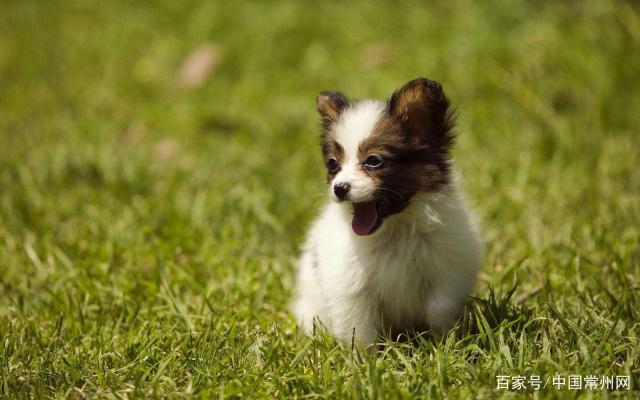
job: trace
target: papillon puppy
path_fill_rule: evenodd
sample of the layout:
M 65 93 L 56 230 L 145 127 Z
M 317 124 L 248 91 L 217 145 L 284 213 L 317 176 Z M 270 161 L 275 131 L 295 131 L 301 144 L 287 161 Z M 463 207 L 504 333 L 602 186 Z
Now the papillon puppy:
M 352 101 L 339 92 L 321 92 L 317 97 L 317 107 L 322 123 L 321 148 L 327 170 L 327 180 L 330 199 L 309 231 L 298 266 L 297 287 L 293 306 L 296 317 L 307 334 L 311 333 L 316 319 L 344 344 L 356 339 L 366 346 L 374 344 L 379 334 L 428 331 L 439 338 L 454 325 L 476 281 L 482 254 L 482 242 L 457 182 L 450 154 L 454 138 L 454 116 L 440 84 L 427 79 L 414 79 L 392 94 L 388 101 Z

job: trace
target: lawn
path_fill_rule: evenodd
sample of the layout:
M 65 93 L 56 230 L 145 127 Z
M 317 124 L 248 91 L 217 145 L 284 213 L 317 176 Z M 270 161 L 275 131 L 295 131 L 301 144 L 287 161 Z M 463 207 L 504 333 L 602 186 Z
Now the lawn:
M 640 395 L 640 17 L 638 3 L 599 0 L 576 2 L 307 2 L 164 2 L 31 1 L 3 1 L 0 22 L 0 397 L 127 397 L 387 398 L 568 397 L 632 397 Z M 458 141 L 454 154 L 469 199 L 480 219 L 487 249 L 480 281 L 458 330 L 442 342 L 387 343 L 377 354 L 351 352 L 320 331 L 311 339 L 301 335 L 289 310 L 296 258 L 306 230 L 325 199 L 324 174 L 319 149 L 315 94 L 323 89 L 338 89 L 355 98 L 383 98 L 405 82 L 421 75 L 441 82 L 458 112 Z M 598 377 L 598 389 L 568 389 L 569 375 Z M 628 376 L 631 389 L 600 388 L 601 377 Z M 512 388 L 516 376 L 526 377 L 526 389 Z M 536 391 L 530 379 L 537 374 L 546 386 Z M 563 388 L 552 386 L 556 376 L 568 380 Z M 500 379 L 509 379 L 509 389 L 499 388 Z

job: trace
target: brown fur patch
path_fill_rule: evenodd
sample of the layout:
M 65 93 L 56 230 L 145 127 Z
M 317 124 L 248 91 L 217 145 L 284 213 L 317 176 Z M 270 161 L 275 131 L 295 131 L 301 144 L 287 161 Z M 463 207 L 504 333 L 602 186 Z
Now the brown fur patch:
M 380 168 L 368 169 L 363 167 L 363 171 L 375 181 L 378 187 L 376 198 L 379 214 L 384 216 L 404 210 L 412 196 L 417 192 L 434 192 L 439 190 L 450 181 L 450 156 L 449 151 L 454 139 L 452 132 L 453 117 L 449 109 L 449 104 L 439 84 L 423 79 L 419 79 L 410 82 L 391 96 L 384 114 L 377 123 L 369 137 L 358 146 L 358 157 L 363 164 L 369 155 L 377 155 L 385 161 Z
M 324 91 L 319 93 L 316 99 L 316 107 L 322 118 L 322 124 L 325 129 L 329 129 L 331 124 L 335 123 L 341 113 L 349 104 L 349 100 L 342 93 L 335 91 Z
M 427 146 L 429 151 L 447 156 L 456 136 L 452 132 L 454 121 L 454 113 L 449 107 L 449 103 L 440 84 L 436 82 L 422 78 L 418 78 L 408 83 L 393 94 L 387 104 L 388 113 L 397 119 L 402 125 L 404 130 L 414 139 L 422 145 Z
M 327 170 L 327 183 L 330 183 L 337 173 L 341 170 L 341 166 L 344 160 L 344 150 L 340 144 L 336 141 L 333 138 L 328 132 L 322 136 L 321 143 L 323 158 L 326 166 L 329 159 L 334 158 L 338 163 L 338 168 L 334 171 Z
M 335 141 L 331 134 L 331 127 L 338 119 L 340 115 L 350 104 L 346 96 L 339 92 L 335 91 L 324 91 L 319 93 L 316 99 L 316 103 L 317 109 L 321 117 L 322 126 L 321 145 L 324 162 L 326 167 L 328 162 L 332 158 L 338 161 L 338 168 L 332 171 L 327 168 L 327 175 L 326 180 L 329 184 L 333 178 L 341 170 L 340 166 L 344 160 L 344 151 L 341 145 Z

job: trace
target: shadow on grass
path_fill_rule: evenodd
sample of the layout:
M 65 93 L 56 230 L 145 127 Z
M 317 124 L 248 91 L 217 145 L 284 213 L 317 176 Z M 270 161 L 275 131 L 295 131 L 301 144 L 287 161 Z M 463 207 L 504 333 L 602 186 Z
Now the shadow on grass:
M 471 300 L 466 306 L 459 320 L 459 324 L 456 333 L 458 337 L 462 338 L 466 336 L 481 334 L 489 330 L 494 330 L 501 326 L 509 327 L 515 330 L 519 330 L 523 329 L 526 323 L 531 320 L 533 313 L 531 309 L 523 304 L 519 304 L 513 297 L 517 288 L 517 284 L 505 292 L 496 292 L 494 288 L 490 287 L 486 298 L 474 297 Z
M 513 296 L 517 288 L 517 284 L 507 291 L 497 291 L 490 286 L 486 297 L 472 297 L 465 307 L 455 326 L 451 329 L 447 335 L 439 340 L 427 329 L 419 329 L 401 332 L 395 331 L 388 332 L 382 336 L 384 342 L 379 344 L 378 349 L 381 350 L 390 343 L 403 343 L 415 348 L 434 347 L 438 346 L 438 342 L 465 344 L 473 342 L 481 349 L 498 349 L 493 333 L 501 330 L 519 334 L 525 331 L 533 333 L 541 330 L 541 321 L 533 318 L 534 314 L 532 309 L 524 304 L 520 304 Z

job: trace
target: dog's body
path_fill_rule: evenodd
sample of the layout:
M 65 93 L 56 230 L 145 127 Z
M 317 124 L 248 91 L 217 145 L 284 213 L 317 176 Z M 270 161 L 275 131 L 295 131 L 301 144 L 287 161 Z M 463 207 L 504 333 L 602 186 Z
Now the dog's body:
M 410 82 L 394 94 L 387 103 L 368 101 L 352 103 L 338 92 L 323 92 L 318 97 L 318 109 L 323 118 L 323 153 L 327 162 L 331 201 L 326 205 L 310 231 L 300 260 L 294 312 L 307 333 L 312 331 L 314 318 L 318 318 L 341 342 L 349 343 L 353 335 L 365 345 L 373 344 L 378 333 L 429 329 L 439 336 L 454 324 L 475 282 L 480 263 L 482 246 L 451 168 L 449 150 L 453 140 L 452 119 L 447 100 L 438 84 L 424 79 L 418 79 Z

